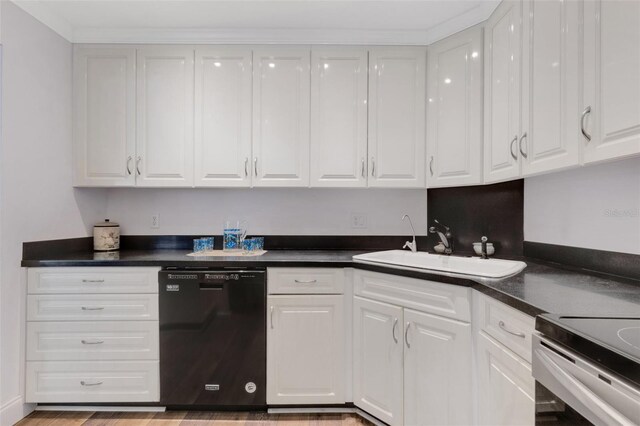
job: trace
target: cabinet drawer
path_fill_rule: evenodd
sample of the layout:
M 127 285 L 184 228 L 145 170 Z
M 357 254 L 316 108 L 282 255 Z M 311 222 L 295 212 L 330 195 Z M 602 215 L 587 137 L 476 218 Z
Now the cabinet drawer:
M 361 270 L 354 270 L 354 294 L 359 296 L 390 303 L 396 305 L 463 321 L 470 322 L 470 289 L 466 287 L 398 276 Z
M 62 321 L 85 320 L 158 320 L 158 294 L 133 294 L 115 295 L 28 295 L 27 300 L 27 321 Z
M 480 293 L 475 293 L 474 297 L 477 301 L 478 327 L 499 342 L 531 364 L 532 354 L 532 335 L 535 329 L 535 318 L 527 315 L 510 307 L 505 304 Z
M 122 268 L 100 267 L 82 267 L 78 268 L 28 268 L 28 294 L 58 294 L 81 293 L 158 293 L 158 282 L 157 277 L 159 268 L 138 268 L 132 267 Z
M 133 402 L 153 402 L 159 400 L 159 361 L 114 361 L 110 362 L 98 361 L 58 361 L 50 362 L 28 361 L 26 368 L 26 401 L 30 403 L 91 403 L 112 402 L 116 403 Z
M 269 294 L 342 294 L 344 291 L 344 269 L 340 268 L 268 268 L 268 288 Z
M 144 321 L 128 322 L 124 321 L 110 322 L 27 322 L 27 361 L 116 360 L 159 360 L 159 321 Z

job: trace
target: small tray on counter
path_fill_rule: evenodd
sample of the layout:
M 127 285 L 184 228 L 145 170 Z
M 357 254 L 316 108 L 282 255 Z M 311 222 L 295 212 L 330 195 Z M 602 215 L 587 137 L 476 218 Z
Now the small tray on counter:
M 211 250 L 205 251 L 188 253 L 187 256 L 196 257 L 253 257 L 260 256 L 268 252 L 265 250 L 261 250 L 248 252 L 240 251 Z

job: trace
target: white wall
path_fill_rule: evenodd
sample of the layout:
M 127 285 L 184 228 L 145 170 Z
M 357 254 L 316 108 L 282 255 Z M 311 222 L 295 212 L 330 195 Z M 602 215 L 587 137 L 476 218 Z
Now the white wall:
M 537 177 L 525 179 L 524 206 L 524 240 L 628 253 L 640 254 L 640 158 L 635 158 Z
M 106 206 L 106 191 L 73 190 L 71 178 L 71 65 L 72 45 L 10 2 L 2 1 L 1 27 L 3 46 L 2 79 L 2 136 L 0 176 L 0 233 L 2 237 L 0 244 L 1 259 L 0 270 L 0 425 L 13 424 L 31 407 L 23 405 L 25 294 L 24 271 L 20 266 L 22 242 L 26 241 L 87 236 L 91 225 L 102 216 Z
M 151 234 L 221 234 L 224 221 L 228 218 L 240 218 L 248 221 L 250 234 L 278 235 L 410 235 L 409 225 L 401 221 L 402 214 L 410 214 L 418 235 L 427 235 L 427 190 L 335 189 L 277 189 L 113 189 L 109 190 L 107 217 L 121 224 L 121 233 L 130 235 Z M 367 229 L 355 229 L 350 226 L 352 213 L 362 213 L 367 215 Z M 160 229 L 150 229 L 152 214 L 160 214 Z

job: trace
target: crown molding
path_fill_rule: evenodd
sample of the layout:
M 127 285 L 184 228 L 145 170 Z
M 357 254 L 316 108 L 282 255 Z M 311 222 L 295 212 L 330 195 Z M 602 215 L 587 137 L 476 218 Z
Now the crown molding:
M 44 1 L 10 0 L 19 7 L 72 43 L 111 44 L 291 44 L 372 45 L 427 45 L 460 31 L 485 21 L 501 1 L 499 0 L 486 0 L 476 7 L 458 16 L 429 29 L 421 30 L 358 30 L 336 29 L 252 29 L 172 28 L 109 28 L 73 27 L 68 21 L 51 11 Z

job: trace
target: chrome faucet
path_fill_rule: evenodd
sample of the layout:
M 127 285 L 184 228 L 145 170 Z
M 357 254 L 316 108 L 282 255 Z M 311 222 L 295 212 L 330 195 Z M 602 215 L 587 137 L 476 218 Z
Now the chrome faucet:
M 437 220 L 434 220 L 435 224 L 440 227 L 442 231 L 437 229 L 436 226 L 431 226 L 429 229 L 429 233 L 436 233 L 439 237 L 444 247 L 445 247 L 444 254 L 448 255 L 452 254 L 453 250 L 453 241 L 452 234 L 449 227 L 442 224 Z
M 403 247 L 403 249 L 408 248 L 413 252 L 417 252 L 417 244 L 416 240 L 414 227 L 413 227 L 411 219 L 409 215 L 405 214 L 404 216 L 403 214 L 402 220 L 408 219 L 409 221 L 410 226 L 412 230 L 412 241 L 406 241 Z

